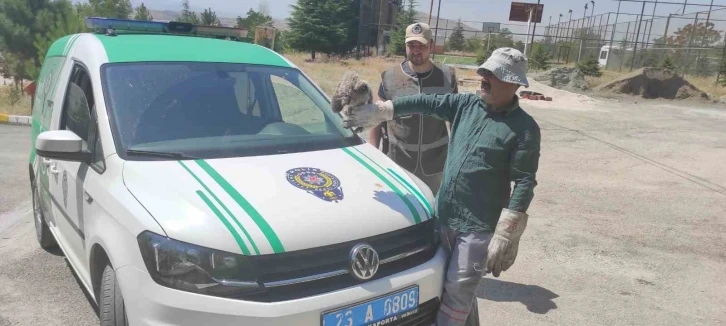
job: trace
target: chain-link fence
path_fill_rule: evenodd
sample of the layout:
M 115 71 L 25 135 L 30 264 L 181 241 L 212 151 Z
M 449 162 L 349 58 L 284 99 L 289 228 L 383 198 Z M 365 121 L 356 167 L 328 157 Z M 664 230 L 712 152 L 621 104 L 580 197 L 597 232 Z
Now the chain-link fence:
M 435 32 L 437 45 L 445 46 L 447 53 L 456 53 L 462 56 L 474 56 L 478 45 L 485 49 L 493 47 L 510 46 L 523 50 L 527 42 L 527 55 L 532 56 L 532 49 L 540 47 L 547 52 L 552 63 L 570 64 L 579 62 L 591 57 L 597 59 L 603 69 L 618 71 L 629 71 L 644 67 L 665 66 L 685 75 L 726 79 L 723 73 L 726 32 L 726 6 L 709 3 L 695 3 L 691 0 L 682 3 L 645 0 L 619 0 L 618 11 L 595 14 L 589 9 L 582 10 L 578 19 L 573 12 L 548 17 L 528 31 L 526 23 L 501 23 L 497 32 L 486 31 L 493 25 L 489 22 L 461 21 L 467 46 L 457 52 L 448 45 L 459 21 L 441 20 Z

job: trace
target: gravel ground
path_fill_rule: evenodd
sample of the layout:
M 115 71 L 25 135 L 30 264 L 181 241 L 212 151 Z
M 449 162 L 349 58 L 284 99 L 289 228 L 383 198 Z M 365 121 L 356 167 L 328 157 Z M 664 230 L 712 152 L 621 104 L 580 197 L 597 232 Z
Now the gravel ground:
M 533 83 L 530 89 L 555 98 L 553 102 L 523 100 L 521 104 L 538 122 L 542 130 L 542 154 L 535 198 L 530 210 L 531 218 L 521 243 L 517 263 L 497 279 L 487 275 L 477 293 L 482 325 L 726 325 L 726 284 L 723 280 L 726 263 L 726 197 L 726 110 L 690 102 L 596 100 Z M 63 258 L 39 249 L 35 240 L 27 190 L 27 158 L 29 129 L 0 125 L 0 137 L 11 140 L 2 145 L 0 191 L 0 325 L 98 325 L 94 310 Z

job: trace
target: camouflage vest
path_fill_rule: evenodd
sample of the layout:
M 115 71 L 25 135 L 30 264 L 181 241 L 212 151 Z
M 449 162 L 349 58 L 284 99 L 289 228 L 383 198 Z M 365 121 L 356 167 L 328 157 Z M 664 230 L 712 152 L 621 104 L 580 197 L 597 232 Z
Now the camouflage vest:
M 388 147 L 388 156 L 403 168 L 415 174 L 431 175 L 442 172 L 445 164 L 448 147 L 448 132 L 444 121 L 419 114 L 414 114 L 409 116 L 397 117 L 387 123 Z M 400 65 L 391 68 L 383 72 L 382 79 L 385 97 L 390 100 L 403 96 L 419 94 L 441 94 L 452 93 L 455 89 L 455 78 L 453 69 L 445 65 L 435 64 L 432 70 L 428 75 L 420 80 L 407 74 Z

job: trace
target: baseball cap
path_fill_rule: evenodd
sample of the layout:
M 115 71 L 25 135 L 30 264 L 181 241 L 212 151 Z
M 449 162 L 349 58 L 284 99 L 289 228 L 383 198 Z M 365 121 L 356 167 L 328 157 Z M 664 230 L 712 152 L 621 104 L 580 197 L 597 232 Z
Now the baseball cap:
M 491 71 L 500 81 L 521 85 L 525 87 L 529 86 L 528 81 L 526 76 L 527 72 L 528 61 L 526 57 L 523 53 L 516 49 L 508 47 L 497 48 L 484 63 L 478 67 L 477 72 L 480 76 L 486 70 Z
M 433 39 L 431 29 L 429 25 L 424 23 L 415 23 L 410 25 L 406 29 L 405 42 L 414 41 L 418 41 L 424 44 L 428 44 L 432 37 Z

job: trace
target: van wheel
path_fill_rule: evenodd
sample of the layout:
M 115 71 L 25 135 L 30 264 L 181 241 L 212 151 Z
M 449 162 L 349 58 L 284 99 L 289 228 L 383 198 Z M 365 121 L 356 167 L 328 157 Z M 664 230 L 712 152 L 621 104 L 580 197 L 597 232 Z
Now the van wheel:
M 110 265 L 106 265 L 102 275 L 102 279 L 101 288 L 99 292 L 100 296 L 99 304 L 100 316 L 100 326 L 127 326 L 128 324 L 124 303 L 120 288 L 116 279 L 114 271 Z
M 32 192 L 33 211 L 34 217 L 34 221 L 36 232 L 36 236 L 39 243 L 40 247 L 44 249 L 48 249 L 56 247 L 57 243 L 51 232 L 47 223 L 41 206 L 40 201 L 39 193 L 37 187 L 33 181 Z

